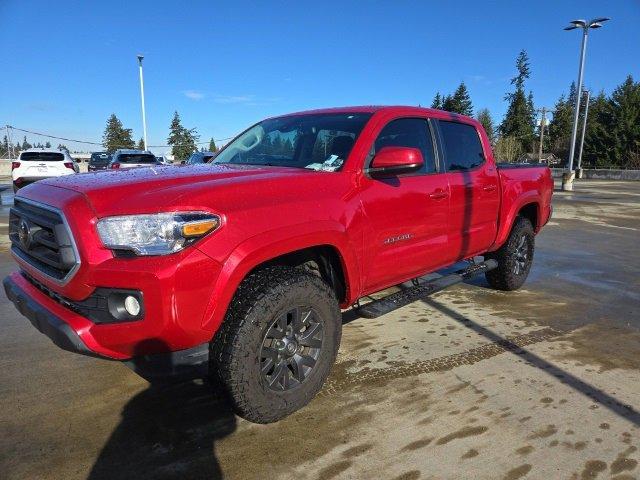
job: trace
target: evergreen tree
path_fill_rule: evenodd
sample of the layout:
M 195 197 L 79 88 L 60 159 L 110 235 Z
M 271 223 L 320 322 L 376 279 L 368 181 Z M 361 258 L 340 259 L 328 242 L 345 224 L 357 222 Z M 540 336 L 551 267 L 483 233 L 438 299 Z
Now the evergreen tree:
M 24 136 L 21 148 L 22 150 L 26 150 L 33 147 L 32 146 L 29 142 L 27 142 L 26 136 Z
M 48 140 L 45 144 L 45 148 L 51 148 L 51 144 Z
M 495 143 L 495 126 L 489 110 L 484 108 L 479 110 L 476 117 L 483 127 L 492 145 Z
M 451 98 L 451 108 L 446 110 L 468 116 L 473 116 L 473 108 L 469 93 L 466 86 L 464 82 L 461 82 Z
M 589 107 L 585 136 L 584 149 L 582 163 L 583 166 L 597 167 L 606 166 L 610 163 L 606 153 L 612 148 L 612 137 L 608 127 L 612 119 L 611 110 L 611 106 L 604 92 L 602 90 L 597 96 L 591 97 Z
M 132 138 L 132 129 L 124 129 L 122 122 L 117 118 L 115 114 L 113 114 L 108 118 L 103 137 L 103 145 L 106 150 L 111 153 L 120 148 L 134 148 L 135 144 Z
M 512 137 L 520 143 L 523 151 L 527 151 L 531 148 L 535 129 L 535 112 L 533 108 L 533 97 L 531 93 L 527 96 L 525 93 L 525 80 L 530 77 L 530 69 L 529 60 L 526 51 L 522 50 L 516 60 L 517 75 L 511 80 L 511 84 L 515 86 L 514 92 L 507 93 L 504 99 L 508 101 L 507 112 L 500 126 L 500 132 L 503 137 Z
M 455 105 L 453 101 L 453 97 L 451 95 L 447 95 L 442 98 L 442 110 L 448 111 L 452 111 L 455 109 Z
M 69 153 L 69 150 L 67 146 L 63 144 L 59 144 L 57 148 L 58 148 L 58 150 L 64 151 L 68 153 Z
M 628 75 L 625 81 L 613 91 L 610 100 L 610 119 L 608 123 L 611 133 L 611 147 L 607 153 L 610 162 L 617 165 L 639 167 L 640 158 L 640 82 L 634 82 L 632 76 Z
M 431 107 L 431 108 L 438 109 L 442 109 L 443 107 L 443 99 L 440 93 L 441 92 L 437 92 L 432 102 Z
M 576 93 L 575 83 L 571 83 L 568 99 L 563 93 L 555 104 L 548 130 L 551 152 L 566 163 L 570 149 L 570 140 L 572 131 L 573 119 L 573 115 Z
M 170 126 L 170 134 L 168 138 L 168 144 L 172 146 L 172 154 L 177 162 L 185 160 L 195 151 L 197 151 L 197 143 L 199 136 L 195 128 L 187 129 L 181 124 L 180 116 L 176 110 Z
M 209 151 L 212 152 L 216 152 L 218 151 L 218 147 L 217 147 L 213 138 L 211 138 L 209 144 Z
M 145 148 L 144 139 L 141 137 L 138 142 L 136 148 L 136 149 L 141 150 L 145 150 Z

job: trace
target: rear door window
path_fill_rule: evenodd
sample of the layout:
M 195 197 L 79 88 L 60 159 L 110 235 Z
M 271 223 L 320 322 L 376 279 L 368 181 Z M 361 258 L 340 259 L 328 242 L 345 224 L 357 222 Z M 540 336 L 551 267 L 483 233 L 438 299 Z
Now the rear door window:
M 445 156 L 445 162 L 447 171 L 464 171 L 476 168 L 484 163 L 484 155 L 478 132 L 474 126 L 463 123 L 439 120 L 439 124 Z
M 20 160 L 27 161 L 49 162 L 58 161 L 64 161 L 64 154 L 55 152 L 23 152 L 20 157 Z
M 402 118 L 393 120 L 386 125 L 375 140 L 373 156 L 383 148 L 388 146 L 399 147 L 408 147 L 415 148 L 421 151 L 425 165 L 416 173 L 433 173 L 436 171 L 433 144 L 429 123 L 426 119 L 418 118 Z

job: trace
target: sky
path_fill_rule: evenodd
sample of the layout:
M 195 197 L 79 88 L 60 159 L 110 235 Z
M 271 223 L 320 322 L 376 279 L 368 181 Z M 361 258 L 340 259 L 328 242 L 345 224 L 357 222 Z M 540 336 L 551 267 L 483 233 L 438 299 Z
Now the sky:
M 178 111 L 186 128 L 197 128 L 202 142 L 229 137 L 264 117 L 307 109 L 336 106 L 382 104 L 430 105 L 436 92 L 450 93 L 464 80 L 470 92 L 475 110 L 487 107 L 498 123 L 506 111 L 505 94 L 513 89 L 509 81 L 515 74 L 515 58 L 521 49 L 528 51 L 532 74 L 525 87 L 533 92 L 536 107 L 551 107 L 577 76 L 581 31 L 563 31 L 570 19 L 606 16 L 613 20 L 588 35 L 585 84 L 594 91 L 610 92 L 630 74 L 640 80 L 640 0 L 580 1 L 379 1 L 196 1 L 130 0 L 126 1 L 0 0 L 0 124 L 69 138 L 100 142 L 108 115 L 115 113 L 138 140 L 142 134 L 137 54 L 143 53 L 148 140 L 149 145 L 165 145 L 173 112 Z M 73 150 L 94 150 L 100 148 L 62 141 Z M 28 141 L 47 141 L 42 137 L 27 135 Z M 156 154 L 169 149 L 155 146 Z

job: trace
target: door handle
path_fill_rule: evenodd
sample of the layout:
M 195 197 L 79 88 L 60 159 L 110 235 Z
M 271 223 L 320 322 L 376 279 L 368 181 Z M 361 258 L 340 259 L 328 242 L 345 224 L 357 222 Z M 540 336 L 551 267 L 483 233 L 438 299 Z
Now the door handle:
M 439 200 L 444 199 L 448 197 L 448 193 L 446 191 L 442 190 L 438 190 L 428 195 L 430 198 L 435 200 Z
M 484 187 L 483 186 L 483 190 L 487 192 L 492 192 L 496 190 L 497 188 L 497 186 L 495 185 L 489 185 Z

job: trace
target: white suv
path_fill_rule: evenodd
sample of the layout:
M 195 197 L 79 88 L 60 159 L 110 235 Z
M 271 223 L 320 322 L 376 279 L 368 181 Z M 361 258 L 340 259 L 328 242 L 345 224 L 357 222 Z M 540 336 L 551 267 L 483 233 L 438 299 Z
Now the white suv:
M 21 152 L 17 160 L 12 162 L 12 176 L 14 192 L 26 185 L 42 179 L 78 173 L 79 169 L 78 165 L 68 152 L 55 149 L 36 148 L 32 148 Z

